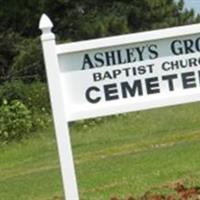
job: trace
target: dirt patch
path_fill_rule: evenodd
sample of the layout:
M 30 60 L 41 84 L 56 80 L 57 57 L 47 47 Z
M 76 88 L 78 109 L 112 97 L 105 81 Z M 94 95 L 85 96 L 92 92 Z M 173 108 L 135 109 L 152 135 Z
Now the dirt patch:
M 200 200 L 200 187 L 187 187 L 182 183 L 178 182 L 180 183 L 169 184 L 171 185 L 165 186 L 164 187 L 171 189 L 171 193 L 165 194 L 157 194 L 153 192 L 147 192 L 142 196 L 138 198 L 133 197 L 135 196 L 130 196 L 124 199 L 124 198 L 115 197 L 111 197 L 110 200 Z M 52 200 L 64 200 L 64 198 L 63 197 L 55 196 Z
M 160 194 L 156 194 L 149 192 L 145 193 L 142 197 L 136 198 L 131 196 L 127 198 L 123 199 L 117 197 L 113 197 L 109 199 L 112 200 L 200 200 L 200 187 L 189 187 L 183 186 L 185 185 L 181 183 L 177 183 L 168 187 L 173 190 L 172 191 L 172 193 L 166 195 Z

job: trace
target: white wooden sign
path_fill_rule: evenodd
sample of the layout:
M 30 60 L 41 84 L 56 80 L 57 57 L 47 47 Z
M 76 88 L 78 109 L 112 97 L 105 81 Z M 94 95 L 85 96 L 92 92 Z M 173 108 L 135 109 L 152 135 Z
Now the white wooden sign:
M 68 122 L 81 119 L 134 111 L 165 106 L 198 101 L 200 100 L 200 24 L 165 29 L 147 32 L 98 39 L 57 45 L 55 41 L 55 36 L 51 31 L 53 25 L 47 16 L 44 13 L 41 18 L 39 27 L 42 31 L 41 37 L 50 93 L 57 139 L 66 200 L 78 200 L 79 198 L 76 179 L 68 126 Z

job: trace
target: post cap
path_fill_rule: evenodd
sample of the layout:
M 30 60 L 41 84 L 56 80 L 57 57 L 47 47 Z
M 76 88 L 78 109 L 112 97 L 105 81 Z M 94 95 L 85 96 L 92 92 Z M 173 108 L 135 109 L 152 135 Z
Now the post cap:
M 41 19 L 40 17 L 39 27 L 41 30 L 46 29 L 52 30 L 51 29 L 53 26 L 53 24 L 49 18 L 46 14 L 42 14 Z

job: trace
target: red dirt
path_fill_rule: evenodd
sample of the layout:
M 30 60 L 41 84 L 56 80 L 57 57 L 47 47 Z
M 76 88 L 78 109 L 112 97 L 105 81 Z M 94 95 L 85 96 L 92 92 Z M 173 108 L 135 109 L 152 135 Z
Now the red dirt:
M 145 193 L 146 194 L 139 198 L 137 198 L 137 199 L 133 197 L 129 197 L 124 199 L 122 199 L 115 197 L 110 198 L 110 200 L 200 200 L 200 187 L 193 187 L 189 188 L 185 186 L 181 183 L 178 183 L 174 185 L 172 189 L 173 189 L 174 192 L 171 194 L 165 195 L 157 194 L 153 194 L 149 192 Z

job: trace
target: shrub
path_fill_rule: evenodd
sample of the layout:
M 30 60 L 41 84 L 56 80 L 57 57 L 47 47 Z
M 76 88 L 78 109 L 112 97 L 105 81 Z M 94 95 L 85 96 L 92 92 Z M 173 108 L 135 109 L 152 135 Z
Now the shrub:
M 39 82 L 34 82 L 30 84 L 26 84 L 18 80 L 14 80 L 16 81 L 6 82 L 0 86 L 0 140 L 5 141 L 18 140 L 22 138 L 26 135 L 31 135 L 39 129 L 43 129 L 49 126 L 51 122 L 50 107 L 49 96 L 47 86 L 45 83 Z
M 52 122 L 52 118 L 50 114 L 44 111 L 39 113 L 35 112 L 32 114 L 33 130 L 33 131 L 44 129 L 48 127 L 49 127 L 49 126 Z
M 48 88 L 46 83 L 39 82 L 35 82 L 31 84 L 25 84 L 25 95 L 26 97 L 24 102 L 26 106 L 27 105 L 30 110 L 35 111 L 41 113 L 41 112 L 43 113 L 45 112 L 50 113 L 50 104 Z
M 18 100 L 22 102 L 24 104 L 32 111 L 43 112 L 45 111 L 49 113 L 50 111 L 50 107 L 49 96 L 48 92 L 47 85 L 48 84 L 37 81 L 39 82 L 34 82 L 30 84 L 26 84 L 21 81 L 17 80 L 9 82 L 5 82 L 1 87 L 0 85 L 0 106 L 5 98 L 8 102 L 8 103 L 14 100 Z
M 31 112 L 28 109 L 22 102 L 18 100 L 14 100 L 9 103 L 5 100 L 4 101 L 0 108 L 0 139 L 3 141 L 19 140 L 27 135 L 32 131 L 33 125 L 31 116 Z
M 0 47 L 1 51 L 0 56 L 0 83 L 1 83 L 9 78 L 10 65 L 11 67 L 14 58 L 17 54 L 16 46 L 22 38 L 19 34 L 8 29 L 8 30 L 2 32 L 1 30 L 0 33 Z M 2 27 L 1 25 L 0 30 Z M 2 23 L 2 20 L 1 21 Z
M 17 79 L 15 78 L 17 78 L 29 83 L 35 81 L 45 81 L 46 79 L 43 61 L 42 56 L 41 46 L 40 43 L 41 43 L 39 38 L 35 38 L 37 39 L 25 39 L 17 45 L 16 46 L 17 55 L 14 57 L 12 66 L 9 74 L 11 78 Z
M 22 81 L 13 81 L 11 82 L 6 82 L 2 85 L 0 87 L 0 105 L 2 105 L 4 100 L 5 99 L 6 99 L 8 103 L 12 101 L 13 100 L 19 100 L 23 102 L 24 102 L 26 97 L 25 92 L 25 86 Z

